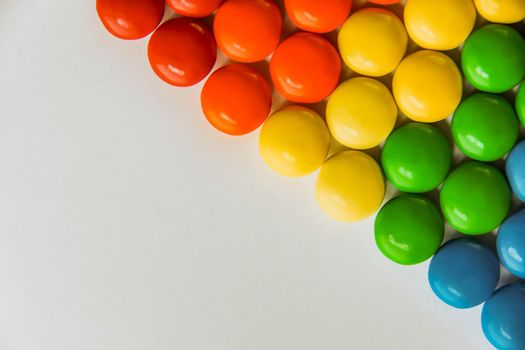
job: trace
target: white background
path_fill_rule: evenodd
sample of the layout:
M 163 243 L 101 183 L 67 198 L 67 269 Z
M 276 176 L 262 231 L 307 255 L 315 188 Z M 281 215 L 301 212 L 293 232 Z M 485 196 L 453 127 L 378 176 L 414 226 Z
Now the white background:
M 259 158 L 257 147 L 258 132 L 237 139 L 221 135 L 210 127 L 201 115 L 198 96 L 201 86 L 181 90 L 162 83 L 150 70 L 146 56 L 146 40 L 125 43 L 108 35 L 98 21 L 93 0 L 0 0 L 0 350 L 224 350 L 489 349 L 480 329 L 480 307 L 461 311 L 446 306 L 433 295 L 426 280 L 427 263 L 412 267 L 397 266 L 381 256 L 374 244 L 372 219 L 355 225 L 333 222 L 318 209 L 314 196 L 315 174 L 298 180 L 285 179 L 270 172 Z

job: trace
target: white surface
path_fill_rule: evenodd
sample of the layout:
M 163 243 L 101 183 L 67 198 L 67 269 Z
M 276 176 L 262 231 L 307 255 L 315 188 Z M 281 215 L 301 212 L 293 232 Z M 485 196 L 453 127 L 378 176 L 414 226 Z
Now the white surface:
M 145 53 L 146 41 L 124 42 L 109 36 L 99 24 L 92 1 L 42 0 L 38 1 L 0 0 L 0 350 L 219 350 L 488 349 L 480 328 L 480 307 L 462 312 L 445 306 L 432 295 L 426 279 L 427 264 L 403 268 L 390 263 L 378 253 L 373 240 L 372 219 L 357 225 L 334 223 L 318 210 L 313 193 L 315 175 L 299 180 L 285 179 L 271 173 L 257 156 L 257 133 L 241 138 L 228 138 L 211 129 L 200 114 L 198 96 L 200 86 L 184 90 L 168 87 L 150 72 Z

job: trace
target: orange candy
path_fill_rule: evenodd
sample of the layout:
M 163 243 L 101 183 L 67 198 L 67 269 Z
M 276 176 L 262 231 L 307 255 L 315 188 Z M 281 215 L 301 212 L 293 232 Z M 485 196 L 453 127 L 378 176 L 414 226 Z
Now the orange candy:
M 282 28 L 282 16 L 279 9 L 273 0 L 229 0 L 220 7 L 216 14 L 214 22 L 214 32 L 217 43 L 219 47 L 226 55 L 234 60 L 242 62 L 254 62 L 262 60 L 272 53 L 275 49 L 279 42 Z
M 400 2 L 400 0 L 369 0 L 369 2 L 382 5 L 388 5 L 395 4 Z
M 272 99 L 272 93 L 270 85 L 261 73 L 255 69 L 241 64 L 231 64 L 219 69 L 212 74 L 206 82 L 201 93 L 201 106 L 206 117 L 213 126 L 224 133 L 232 135 L 241 135 L 246 134 L 258 128 L 266 119 L 270 111 Z
M 294 24 L 301 29 L 312 32 L 321 33 L 326 33 L 334 30 L 344 22 L 348 16 L 351 10 L 352 4 L 352 0 L 326 0 L 322 1 L 316 0 L 285 0 L 285 6 L 289 17 Z
M 113 35 L 119 38 L 129 40 L 139 39 L 144 37 L 151 33 L 159 24 L 163 18 L 165 5 L 163 0 L 97 0 L 96 5 L 97 12 L 100 19 L 107 30 Z
M 204 17 L 208 16 L 214 12 L 219 6 L 222 0 L 166 0 L 166 3 L 177 13 L 184 16 L 189 17 Z
M 212 36 L 209 31 L 202 23 L 197 20 L 186 18 L 177 18 L 165 22 L 157 29 L 151 37 L 148 46 L 148 56 L 150 64 L 156 74 L 163 80 L 171 85 L 184 87 L 193 85 L 204 79 L 213 67 L 216 59 L 216 46 Z
M 273 55 L 270 65 L 271 78 L 277 90 L 288 100 L 300 103 L 316 103 L 326 98 L 335 88 L 339 82 L 341 71 L 341 61 L 338 53 L 331 43 L 320 35 L 304 32 L 300 32 L 289 37 L 279 45 Z

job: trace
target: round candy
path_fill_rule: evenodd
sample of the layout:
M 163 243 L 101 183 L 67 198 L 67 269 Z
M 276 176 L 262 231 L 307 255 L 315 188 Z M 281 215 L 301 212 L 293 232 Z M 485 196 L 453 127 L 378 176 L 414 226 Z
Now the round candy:
M 522 124 L 525 126 L 525 83 L 522 83 L 517 93 L 516 98 L 515 105 L 518 116 Z
M 420 193 L 432 191 L 440 185 L 448 174 L 452 159 L 452 148 L 442 131 L 437 126 L 419 123 L 409 123 L 394 131 L 385 142 L 382 153 L 382 163 L 387 179 L 400 191 L 415 193 Z
M 96 0 L 96 7 L 99 18 L 107 30 L 113 35 L 121 39 L 131 40 L 143 38 L 153 32 L 160 23 L 164 14 L 165 5 L 164 0 Z
M 452 132 L 455 143 L 464 154 L 473 159 L 483 161 L 494 161 L 501 158 L 510 151 L 517 141 L 519 134 L 519 123 L 513 108 L 511 104 L 502 96 L 483 93 L 475 93 L 461 102 L 454 114 L 452 121 Z
M 424 48 L 436 50 L 450 50 L 455 48 L 465 41 L 472 30 L 476 19 L 476 10 L 471 0 L 408 0 L 404 12 L 404 19 L 408 33 L 415 43 Z
M 166 3 L 177 13 L 183 16 L 190 17 L 205 17 L 211 15 L 219 6 L 222 0 L 166 0 Z
M 265 121 L 270 111 L 272 100 L 271 87 L 262 74 L 254 68 L 239 64 L 232 64 L 221 68 L 213 73 L 206 82 L 201 93 L 201 103 L 204 114 L 210 123 L 219 130 L 225 133 L 233 135 L 243 135 L 256 129 Z
M 435 205 L 426 197 L 413 194 L 404 194 L 391 200 L 382 207 L 375 220 L 375 241 L 380 251 L 389 259 L 399 264 L 410 265 L 421 263 L 431 257 L 438 249 L 442 241 L 444 233 L 444 222 Z
M 338 84 L 341 72 L 341 62 L 338 53 L 329 41 L 319 35 L 310 33 L 301 32 L 293 35 L 282 42 L 277 48 L 270 63 L 270 71 L 273 82 L 280 94 L 290 101 L 304 103 L 314 103 L 325 99 L 335 88 Z
M 489 24 L 475 31 L 468 39 L 463 48 L 461 56 L 463 72 L 468 81 L 476 88 L 482 91 L 497 93 L 504 92 L 511 89 L 519 83 L 525 75 L 525 39 L 514 29 L 508 26 L 496 24 Z
M 220 7 L 215 16 L 214 23 L 214 33 L 218 46 L 225 55 L 237 61 L 244 62 L 256 62 L 264 59 L 274 51 L 279 42 L 282 28 L 282 17 L 279 9 L 273 0 L 229 0 Z
M 352 4 L 352 0 L 325 0 L 321 1 L 317 0 L 285 0 L 285 7 L 289 18 L 297 27 L 306 31 L 321 33 L 326 33 L 334 30 L 345 21 L 351 10 Z
M 393 82 L 393 94 L 401 111 L 412 120 L 422 122 L 435 122 L 447 118 L 456 108 L 462 98 L 462 79 L 461 74 L 455 63 L 443 53 L 433 51 L 423 50 L 409 55 L 401 62 L 394 75 Z
M 316 194 L 317 200 L 322 210 L 334 219 L 339 221 L 354 222 L 367 218 L 378 210 L 383 200 L 385 192 L 385 185 L 381 169 L 374 159 L 362 152 L 356 151 L 344 151 L 329 158 L 322 167 L 316 185 Z
M 519 350 L 525 349 L 525 334 L 524 330 L 525 318 L 525 283 L 521 282 L 517 282 L 498 289 L 488 301 L 484 305 L 482 311 L 481 319 L 483 331 L 486 337 L 496 349 Z
M 514 147 L 507 159 L 506 166 L 506 173 L 513 192 L 520 201 L 525 202 L 525 140 L 524 140 Z
M 327 104 L 326 115 L 327 123 L 333 137 L 342 144 L 350 148 L 359 149 L 366 149 L 374 147 L 382 143 L 394 127 L 397 115 L 397 106 L 388 88 L 381 83 L 373 79 L 365 77 L 356 77 L 348 80 L 341 84 L 330 96 Z
M 191 86 L 201 81 L 212 69 L 216 59 L 216 46 L 212 36 L 206 27 L 200 22 L 196 20 L 185 18 L 177 18 L 165 22 L 154 32 L 150 39 L 148 46 L 148 56 L 150 64 L 155 73 L 163 80 L 168 83 L 175 86 Z
M 272 115 L 265 123 L 262 128 L 259 141 L 259 151 L 266 164 L 274 171 L 284 176 L 297 177 L 306 175 L 318 169 L 325 161 L 330 145 L 330 136 L 324 120 L 315 112 L 306 108 L 294 106 L 285 108 Z
M 406 52 L 408 37 L 404 26 L 400 19 L 393 13 L 384 9 L 372 8 L 366 8 L 351 15 L 346 21 L 340 31 L 338 37 L 339 50 L 346 65 L 356 72 L 360 74 L 376 77 L 386 75 L 396 68 Z
M 512 273 L 520 278 L 525 279 L 525 209 L 522 209 L 510 217 L 502 224 L 498 232 L 497 239 L 497 246 L 498 254 L 503 265 Z
M 428 278 L 432 290 L 442 301 L 451 306 L 462 309 L 476 306 L 486 301 L 492 294 L 497 286 L 500 270 L 499 262 L 496 255 L 490 248 L 471 238 L 461 238 L 450 241 L 440 248 L 432 259 L 429 267 Z
M 451 173 L 445 181 L 440 194 L 440 202 L 443 213 L 449 224 L 458 231 L 467 234 L 485 234 L 497 228 L 503 221 L 509 212 L 511 199 L 510 191 L 505 177 L 494 167 L 488 164 L 470 161 L 461 165 Z
M 369 2 L 382 5 L 388 5 L 395 4 L 400 2 L 400 0 L 369 0 Z
M 521 21 L 525 18 L 525 1 L 521 0 L 474 0 L 475 5 L 479 14 L 490 22 L 503 23 L 513 23 Z

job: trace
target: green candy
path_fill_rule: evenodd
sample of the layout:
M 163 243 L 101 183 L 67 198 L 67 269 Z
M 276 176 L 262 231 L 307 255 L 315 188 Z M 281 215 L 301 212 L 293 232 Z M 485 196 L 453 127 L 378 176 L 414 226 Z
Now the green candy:
M 462 233 L 475 235 L 487 233 L 497 228 L 503 221 L 509 212 L 511 201 L 511 194 L 507 181 L 500 171 L 493 166 L 483 163 L 470 161 L 463 164 L 451 173 L 445 181 L 440 194 L 440 200 L 441 208 L 446 219 L 453 228 Z
M 405 192 L 420 193 L 432 191 L 440 185 L 448 174 L 452 159 L 452 149 L 443 132 L 436 126 L 420 123 L 409 123 L 394 131 L 388 138 L 385 143 L 382 154 L 382 163 L 387 179 L 399 190 Z
M 520 87 L 516 96 L 516 99 L 515 103 L 516 111 L 521 122 L 525 127 L 525 82 L 523 82 Z
M 525 41 L 518 31 L 511 27 L 499 24 L 489 24 L 479 29 L 471 34 L 465 43 L 461 54 L 462 68 L 465 76 L 472 85 L 479 90 L 488 92 L 499 93 L 507 91 L 511 89 L 521 81 L 525 75 Z
M 519 136 L 519 122 L 512 106 L 504 97 L 485 93 L 475 93 L 463 101 L 459 106 L 454 114 L 452 121 L 452 132 L 455 143 L 464 154 L 473 159 L 481 161 L 493 161 L 501 158 L 510 151 L 517 141 Z
M 421 195 L 413 194 L 404 194 L 391 200 L 385 204 L 378 214 L 375 221 L 375 240 L 379 249 L 386 257 L 395 262 L 404 265 L 413 265 L 424 261 L 431 257 L 438 249 L 443 239 L 444 231 L 444 222 L 436 206 L 427 198 Z

